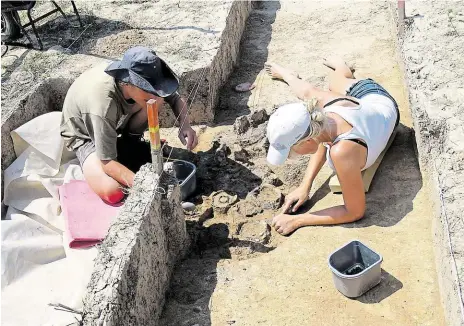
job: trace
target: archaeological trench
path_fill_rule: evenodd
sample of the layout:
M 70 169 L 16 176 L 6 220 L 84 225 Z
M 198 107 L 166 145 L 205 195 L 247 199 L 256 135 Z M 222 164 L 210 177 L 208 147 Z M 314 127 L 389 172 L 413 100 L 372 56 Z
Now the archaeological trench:
M 268 118 L 277 105 L 294 100 L 289 93 L 275 92 L 275 83 L 260 72 L 272 49 L 275 59 L 283 58 L 283 52 L 299 53 L 290 47 L 280 47 L 287 36 L 278 33 L 288 27 L 291 35 L 300 24 L 321 24 L 330 29 L 330 18 L 324 18 L 329 5 L 316 2 L 305 5 L 305 11 L 314 10 L 316 18 L 306 19 L 292 3 L 231 1 L 221 8 L 225 13 L 224 20 L 216 30 L 214 51 L 203 52 L 201 65 L 173 64 L 181 79 L 181 89 L 185 98 L 200 83 L 189 113 L 201 138 L 199 148 L 191 154 L 175 144 L 175 132 L 164 155 L 193 162 L 197 167 L 198 189 L 191 201 L 197 206 L 194 211 L 182 211 L 179 186 L 172 173 L 166 169 L 160 179 L 147 164 L 137 173 L 134 188 L 101 245 L 84 301 L 83 325 L 266 325 L 327 324 L 339 317 L 345 321 L 333 324 L 356 325 L 366 317 L 376 318 L 380 324 L 410 325 L 463 325 L 461 291 L 463 246 L 459 229 L 453 228 L 462 217 L 462 197 L 457 196 L 462 175 L 462 150 L 453 148 L 449 140 L 457 126 L 451 126 L 449 120 L 434 113 L 436 105 L 424 98 L 441 88 L 423 89 L 429 86 L 421 74 L 428 68 L 429 80 L 434 73 L 426 65 L 416 69 L 426 58 L 417 59 L 417 52 L 424 51 L 418 44 L 412 26 L 417 22 L 408 20 L 403 35 L 398 34 L 397 5 L 369 3 L 348 19 L 359 20 L 361 25 L 347 26 L 359 29 L 359 33 L 374 34 L 367 26 L 361 27 L 364 18 L 375 14 L 387 23 L 371 27 L 388 31 L 381 42 L 388 50 L 376 53 L 381 64 L 387 61 L 396 74 L 386 74 L 379 68 L 373 69 L 376 76 L 394 80 L 387 87 L 399 100 L 403 116 L 400 132 L 380 168 L 367 199 L 372 206 L 364 220 L 351 226 L 327 228 L 306 228 L 287 238 L 280 237 L 266 223 L 281 207 L 285 193 L 299 182 L 307 160 L 299 162 L 289 168 L 270 168 L 264 161 L 267 147 L 265 132 Z M 69 56 L 29 91 L 9 102 L 2 101 L 2 134 L 2 172 L 15 158 L 10 132 L 27 121 L 46 112 L 60 110 L 67 90 L 73 81 L 86 67 L 75 68 L 74 62 L 87 60 L 87 67 L 99 60 L 82 53 Z M 329 253 L 350 239 L 364 237 L 384 254 L 386 272 L 381 285 L 357 301 L 342 298 L 333 287 L 326 260 Z M 323 169 L 311 202 L 340 202 L 340 195 L 328 194 L 327 180 L 331 173 Z M 256 81 L 258 87 L 250 94 L 235 94 L 231 87 L 243 81 Z M 169 138 L 174 117 L 163 112 L 161 120 L 165 128 L 160 134 Z M 445 12 L 447 3 L 441 2 L 428 10 L 418 3 L 412 4 L 418 12 Z M 404 173 L 397 175 L 389 168 L 398 164 Z M 323 73 L 322 67 L 309 72 L 319 77 Z M 393 217 L 399 210 L 405 216 L 403 220 Z M 336 307 L 321 313 L 324 304 Z M 54 56 L 56 52 L 46 51 L 41 57 Z M 166 192 L 162 194 L 155 185 L 159 182 Z M 367 48 L 373 44 L 360 42 L 358 46 Z M 389 193 L 374 190 L 386 186 Z M 314 30 L 316 25 L 310 25 L 305 35 Z M 379 298 L 375 291 L 389 293 Z M 359 71 L 369 70 L 361 62 Z M 293 282 L 284 281 L 292 273 Z M 383 223 L 374 222 L 388 215 Z M 215 10 L 212 2 L 206 10 Z M 421 24 L 432 18 L 426 15 Z M 8 82 L 14 83 L 13 74 Z

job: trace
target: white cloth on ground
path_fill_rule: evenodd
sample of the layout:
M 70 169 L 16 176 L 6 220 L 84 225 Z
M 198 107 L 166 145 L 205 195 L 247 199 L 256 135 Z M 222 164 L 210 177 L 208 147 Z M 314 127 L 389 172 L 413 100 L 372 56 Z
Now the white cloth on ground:
M 61 112 L 52 112 L 33 119 L 11 133 L 17 159 L 4 171 L 4 204 L 9 206 L 6 219 L 1 221 L 2 253 L 1 261 L 2 273 L 2 325 L 64 325 L 76 322 L 74 314 L 56 310 L 47 304 L 52 303 L 60 303 L 78 310 L 82 309 L 82 299 L 93 268 L 93 261 L 96 255 L 96 248 L 75 250 L 67 248 L 63 239 L 64 223 L 59 202 L 58 187 L 73 179 L 83 180 L 82 170 L 73 155 L 65 149 L 60 133 Z

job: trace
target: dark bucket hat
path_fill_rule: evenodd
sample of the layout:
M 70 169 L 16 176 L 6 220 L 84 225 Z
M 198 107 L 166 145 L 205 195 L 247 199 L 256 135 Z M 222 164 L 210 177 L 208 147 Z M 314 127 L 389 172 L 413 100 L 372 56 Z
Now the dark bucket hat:
M 160 97 L 167 97 L 175 92 L 179 86 L 179 79 L 164 61 L 156 55 L 154 51 L 142 46 L 137 46 L 126 51 L 121 61 L 113 61 L 104 71 L 116 79 L 133 85 L 147 92 Z

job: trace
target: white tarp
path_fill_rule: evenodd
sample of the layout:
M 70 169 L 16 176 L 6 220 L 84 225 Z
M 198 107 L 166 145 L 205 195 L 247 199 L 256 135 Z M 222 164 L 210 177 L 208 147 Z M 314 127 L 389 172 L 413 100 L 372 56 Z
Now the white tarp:
M 96 249 L 69 249 L 64 238 L 64 220 L 61 213 L 58 191 L 59 186 L 73 179 L 83 180 L 82 170 L 74 156 L 65 149 L 60 133 L 61 112 L 52 112 L 33 119 L 11 133 L 17 158 L 4 172 L 4 204 L 9 206 L 6 219 L 1 221 L 1 245 L 2 297 L 1 303 L 2 319 L 1 325 L 69 325 L 79 319 L 79 315 L 53 309 L 48 303 L 60 303 L 80 311 L 84 292 L 92 271 Z

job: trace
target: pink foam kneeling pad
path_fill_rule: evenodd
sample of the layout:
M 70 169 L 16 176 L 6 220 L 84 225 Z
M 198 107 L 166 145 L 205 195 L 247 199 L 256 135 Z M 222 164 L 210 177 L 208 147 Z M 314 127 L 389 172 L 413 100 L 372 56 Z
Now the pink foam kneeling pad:
M 102 241 L 106 236 L 112 221 L 117 215 L 122 203 L 111 205 L 103 201 L 89 186 L 86 181 L 74 180 L 59 187 L 60 201 L 65 221 L 66 232 L 69 240 L 69 248 L 83 248 L 92 246 Z

